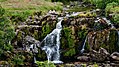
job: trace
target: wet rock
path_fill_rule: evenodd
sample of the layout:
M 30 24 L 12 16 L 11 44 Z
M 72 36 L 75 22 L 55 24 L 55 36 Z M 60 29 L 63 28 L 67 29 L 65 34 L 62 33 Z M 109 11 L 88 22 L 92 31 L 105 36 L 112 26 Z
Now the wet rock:
M 103 10 L 99 9 L 94 10 L 96 11 L 97 16 L 101 16 L 102 15 L 102 11 Z
M 75 64 L 75 67 L 81 67 L 81 65 L 79 64 Z
M 119 53 L 117 52 L 113 52 L 110 56 L 112 59 L 113 60 L 119 61 Z
M 40 41 L 39 41 L 34 38 L 30 36 L 26 36 L 25 39 L 25 41 L 27 41 L 31 43 L 40 43 Z
M 107 53 L 107 50 L 103 48 L 100 48 L 99 50 L 99 54 L 100 53 L 104 54 L 108 56 L 110 55 L 108 51 Z
M 110 63 L 110 66 L 115 67 L 119 67 L 119 64 L 115 63 Z
M 59 13 L 54 10 L 51 10 L 47 13 L 53 15 L 58 15 Z
M 108 18 L 112 19 L 113 18 L 115 14 L 114 13 L 110 13 L 112 14 L 109 14 Z
M 33 52 L 38 53 L 38 47 L 40 47 L 40 43 L 41 45 L 40 41 L 39 41 L 34 38 L 30 36 L 26 36 L 25 39 L 25 41 L 26 45 L 24 45 L 26 50 L 29 51 L 31 50 Z
M 7 67 L 11 65 L 6 61 L 0 61 L 0 67 Z
M 75 65 L 73 64 L 68 64 L 64 65 L 64 67 L 75 67 Z
M 86 23 L 87 22 L 86 18 L 81 18 L 80 21 L 82 24 Z
M 80 56 L 76 58 L 80 61 L 86 62 L 90 61 L 90 58 L 86 56 Z
M 93 61 L 99 62 L 103 62 L 109 58 L 109 53 L 103 48 L 101 48 L 101 50 L 100 48 L 98 52 L 94 50 L 93 49 L 90 53 L 90 59 Z

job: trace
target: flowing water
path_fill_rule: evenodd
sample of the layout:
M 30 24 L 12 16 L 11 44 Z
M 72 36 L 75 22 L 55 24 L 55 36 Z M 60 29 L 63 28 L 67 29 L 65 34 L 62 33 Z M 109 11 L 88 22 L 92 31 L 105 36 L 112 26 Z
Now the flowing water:
M 106 17 L 102 17 L 103 21 L 104 19 L 105 21 L 108 25 L 111 25 L 111 28 L 116 28 L 114 26 L 110 21 L 109 19 L 108 21 Z M 95 20 L 96 23 L 100 21 L 101 19 L 101 17 L 97 17 L 97 20 Z
M 87 35 L 83 44 L 83 46 L 80 52 L 83 53 L 85 49 L 85 45 L 88 37 Z
M 30 48 L 33 54 L 34 63 L 36 63 L 36 58 L 34 54 L 37 53 L 38 53 L 38 51 L 37 44 L 32 44 L 31 43 Z
M 60 36 L 62 28 L 61 21 L 62 23 L 63 17 L 59 17 L 58 19 L 60 20 L 56 25 L 56 29 L 55 29 L 49 34 L 45 37 L 43 41 L 44 41 L 44 45 L 45 45 L 42 49 L 43 51 L 44 49 L 47 55 L 48 63 L 50 61 L 54 63 L 62 63 L 64 62 L 60 61 L 60 51 L 59 53 L 60 45 Z M 71 15 L 67 15 L 66 17 L 76 16 L 80 13 L 74 13 Z
M 111 21 L 106 19 L 108 18 L 103 17 L 103 19 L 108 23 L 106 24 L 111 25 L 111 28 L 115 28 L 114 25 L 110 22 Z
M 112 29 L 116 27 L 109 21 L 111 20 L 107 20 L 105 17 L 103 18 L 107 23 L 109 26 L 110 24 Z M 116 29 L 118 37 L 117 46 L 119 46 L 119 31 L 117 30 Z M 109 37 L 108 36 L 108 38 L 109 38 Z
M 50 61 L 54 63 L 62 63 L 64 62 L 60 61 L 60 55 L 59 51 L 60 45 L 60 36 L 62 28 L 62 27 L 61 23 L 63 19 L 59 19 L 61 20 L 56 24 L 56 28 L 49 34 L 45 37 L 44 42 L 44 47 L 42 49 L 43 51 L 44 49 L 47 55 L 48 63 Z
M 117 46 L 119 46 L 119 30 L 118 32 L 117 30 L 118 36 Z

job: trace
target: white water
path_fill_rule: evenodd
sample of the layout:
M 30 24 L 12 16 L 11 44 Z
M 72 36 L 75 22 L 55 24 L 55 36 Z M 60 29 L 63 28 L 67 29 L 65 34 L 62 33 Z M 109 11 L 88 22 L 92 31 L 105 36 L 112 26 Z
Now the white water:
M 83 12 L 72 12 L 74 13 L 69 16 L 71 17 L 72 16 L 76 16 L 82 13 Z
M 62 27 L 61 23 L 63 19 L 60 19 L 60 20 L 57 24 L 55 29 L 49 34 L 45 37 L 44 41 L 44 45 L 45 45 L 42 49 L 43 51 L 44 49 L 47 55 L 48 63 L 50 61 L 54 63 L 62 63 L 64 62 L 60 61 L 60 55 L 59 51 L 60 45 L 60 35 L 62 28 Z
M 108 25 L 111 25 L 111 28 L 116 28 L 114 26 L 110 21 L 109 19 L 108 21 L 106 17 L 102 17 L 103 21 L 104 19 Z M 96 21 L 95 19 L 95 21 L 96 23 L 101 20 L 98 16 Z
M 118 39 L 117 44 L 119 47 L 119 31 L 117 31 L 118 35 Z
M 88 37 L 87 35 L 83 44 L 83 46 L 80 52 L 83 53 L 85 49 L 85 45 Z
M 111 20 L 107 20 L 104 16 L 103 19 L 108 23 L 106 24 L 111 25 L 111 28 L 115 28 L 114 25 L 109 21 Z
M 63 17 L 59 17 L 58 19 L 60 20 L 56 25 L 56 29 L 55 29 L 49 34 L 45 37 L 43 41 L 44 41 L 44 45 L 46 46 L 42 47 L 42 50 L 46 50 L 45 51 L 47 55 L 48 63 L 50 61 L 54 63 L 62 63 L 64 62 L 60 61 L 60 51 L 59 53 L 60 45 L 60 35 L 62 28 L 61 21 L 62 23 Z M 71 15 L 66 15 L 66 17 L 76 16 L 80 13 L 74 13 Z
M 109 21 L 111 20 L 107 20 L 105 17 L 103 18 L 107 23 L 109 26 L 110 24 L 112 29 L 116 27 Z M 118 39 L 117 44 L 119 47 L 119 31 L 117 30 L 116 30 L 118 35 Z M 109 41 L 109 37 L 108 35 L 108 39 Z M 109 33 L 110 35 L 110 32 Z
M 33 54 L 38 53 L 38 51 L 37 44 L 32 44 L 31 43 L 30 48 Z M 34 56 L 33 55 L 34 59 L 34 63 L 36 63 L 36 57 Z

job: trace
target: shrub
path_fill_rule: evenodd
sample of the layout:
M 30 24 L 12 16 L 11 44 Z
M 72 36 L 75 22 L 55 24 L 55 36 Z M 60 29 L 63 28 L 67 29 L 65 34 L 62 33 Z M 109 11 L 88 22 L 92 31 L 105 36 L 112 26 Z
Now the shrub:
M 24 63 L 23 62 L 25 59 L 26 58 L 22 55 L 17 55 L 19 54 L 15 55 L 13 59 L 13 63 L 16 65 L 23 65 Z
M 97 9 L 98 8 L 104 9 L 108 3 L 117 2 L 119 5 L 119 0 L 84 0 L 85 2 L 89 2 L 94 5 L 96 5 Z
M 1 6 L 0 9 L 0 49 L 4 50 L 8 51 L 6 50 L 11 50 L 12 46 L 11 45 L 11 41 L 13 38 L 15 34 L 14 32 L 14 28 L 12 24 L 9 19 L 5 16 L 4 15 L 5 11 Z
M 119 24 L 119 13 L 118 15 L 119 9 L 118 4 L 119 6 L 118 2 L 111 2 L 113 3 L 108 3 L 105 9 L 106 13 L 106 16 L 108 16 L 108 14 L 113 13 L 114 15 L 112 18 L 112 19 L 115 24 Z
M 110 12 L 114 7 L 118 5 L 118 3 L 114 2 L 110 3 L 109 2 L 106 6 L 105 10 L 107 11 L 105 12 Z
M 54 64 L 54 63 L 49 62 L 48 64 L 48 61 L 40 62 L 41 61 L 36 61 L 36 63 L 38 66 L 39 67 L 56 67 Z
M 61 42 L 62 40 L 62 47 L 60 48 L 65 49 L 70 48 L 72 49 L 67 50 L 64 54 L 63 52 L 64 56 L 72 56 L 76 54 L 75 49 L 76 48 L 73 48 L 75 45 L 75 40 L 73 35 L 72 34 L 72 29 L 68 27 L 64 28 L 63 29 L 63 36 Z
M 116 14 L 114 17 L 114 23 L 119 24 L 119 14 Z

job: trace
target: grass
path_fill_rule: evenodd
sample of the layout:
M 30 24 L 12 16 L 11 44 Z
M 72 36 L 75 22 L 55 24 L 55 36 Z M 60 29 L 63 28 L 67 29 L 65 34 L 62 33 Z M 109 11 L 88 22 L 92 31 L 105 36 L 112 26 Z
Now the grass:
M 91 7 L 76 7 L 72 8 L 68 9 L 70 10 L 66 10 L 69 12 L 77 12 L 84 11 L 88 11 L 92 9 Z
M 4 8 L 8 10 L 42 10 L 43 11 L 43 10 L 51 9 L 52 8 L 52 9 L 55 9 L 58 10 L 58 8 L 60 9 L 59 7 L 61 7 L 60 3 L 52 3 L 48 1 L 45 1 L 45 0 L 7 0 L 8 1 L 0 2 L 1 3 L 1 5 Z M 58 6 L 60 6 L 58 7 Z
M 47 1 L 45 0 L 0 0 L 0 3 L 2 7 L 6 10 L 6 15 L 9 16 L 16 16 L 24 18 L 24 19 L 28 16 L 34 13 L 34 12 L 38 12 L 42 11 L 42 13 L 47 13 L 47 11 L 52 10 L 53 10 L 53 9 L 58 11 L 62 10 L 62 4 L 58 2 L 57 3 L 53 3 L 48 0 Z

